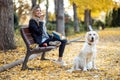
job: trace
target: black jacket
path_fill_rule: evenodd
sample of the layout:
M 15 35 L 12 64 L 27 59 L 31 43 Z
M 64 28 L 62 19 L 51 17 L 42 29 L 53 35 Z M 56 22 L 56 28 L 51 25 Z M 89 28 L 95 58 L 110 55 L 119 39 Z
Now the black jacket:
M 29 24 L 29 29 L 33 38 L 34 38 L 34 41 L 38 44 L 42 44 L 42 40 L 43 26 L 43 22 L 39 22 L 39 26 L 37 23 L 34 19 L 30 19 Z

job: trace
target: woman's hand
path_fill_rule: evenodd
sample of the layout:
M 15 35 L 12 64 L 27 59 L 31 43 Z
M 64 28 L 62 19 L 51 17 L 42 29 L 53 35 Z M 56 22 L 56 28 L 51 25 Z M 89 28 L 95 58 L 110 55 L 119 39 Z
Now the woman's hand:
M 44 20 L 44 16 L 46 15 L 42 14 L 40 16 L 40 20 L 43 21 Z
M 43 46 L 46 47 L 48 46 L 47 43 L 43 43 Z
M 45 14 L 45 10 L 42 10 L 41 12 L 40 19 L 41 21 L 44 20 Z

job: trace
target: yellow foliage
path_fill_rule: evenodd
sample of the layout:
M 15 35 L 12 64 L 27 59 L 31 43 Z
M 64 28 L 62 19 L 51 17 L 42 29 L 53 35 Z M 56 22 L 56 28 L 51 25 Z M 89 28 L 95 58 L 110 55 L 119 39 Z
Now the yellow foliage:
M 70 3 L 72 6 L 73 2 L 77 5 L 77 14 L 80 20 L 81 18 L 83 21 L 84 17 L 83 19 L 84 15 L 84 10 L 86 9 L 90 9 L 91 11 L 92 17 L 98 17 L 101 11 L 102 11 L 106 12 L 110 10 L 114 7 L 116 6 L 113 1 L 114 0 L 70 0 Z
M 20 70 L 22 65 L 19 65 L 11 69 L 9 69 L 6 71 L 0 73 L 0 80 L 120 80 L 120 42 L 120 28 L 114 28 L 112 29 L 107 29 L 98 32 L 100 37 L 100 40 L 98 44 L 97 45 L 98 52 L 97 53 L 97 57 L 95 61 L 96 65 L 98 68 L 98 70 L 91 70 L 86 72 L 80 71 L 74 71 L 73 73 L 69 73 L 66 71 L 72 67 L 72 62 L 74 58 L 80 51 L 83 45 L 83 43 L 79 42 L 75 42 L 70 44 L 66 46 L 63 59 L 65 60 L 68 65 L 69 66 L 62 67 L 56 64 L 52 61 L 53 59 L 57 59 L 58 57 L 58 49 L 48 52 L 46 56 L 47 58 L 52 59 L 51 61 L 43 61 L 39 60 L 39 57 L 36 58 L 28 62 L 29 67 L 33 67 L 37 68 L 38 67 L 43 68 L 39 71 L 35 70 L 32 71 L 28 70 L 22 71 Z M 5 53 L 1 51 L 0 52 L 0 66 L 10 63 L 25 56 L 25 47 L 18 47 L 18 48 L 14 50 L 10 50 Z M 72 36 L 68 37 L 68 39 L 76 38 L 77 37 L 83 36 L 86 34 L 84 33 L 80 34 L 76 34 Z

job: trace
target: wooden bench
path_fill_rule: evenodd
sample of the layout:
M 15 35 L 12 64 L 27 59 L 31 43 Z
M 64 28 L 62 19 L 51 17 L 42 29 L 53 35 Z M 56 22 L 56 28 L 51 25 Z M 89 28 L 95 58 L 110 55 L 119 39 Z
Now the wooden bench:
M 33 38 L 32 37 L 28 27 L 25 26 L 21 28 L 20 31 L 22 37 L 24 42 L 25 42 L 26 47 L 27 49 L 25 58 L 23 63 L 22 68 L 21 70 L 30 69 L 27 65 L 28 60 L 30 56 L 30 55 L 38 53 L 42 53 L 41 58 L 43 61 L 45 58 L 45 52 L 49 51 L 58 47 L 54 46 L 50 46 L 44 47 L 39 47 L 31 49 L 30 46 L 31 45 L 36 44 Z

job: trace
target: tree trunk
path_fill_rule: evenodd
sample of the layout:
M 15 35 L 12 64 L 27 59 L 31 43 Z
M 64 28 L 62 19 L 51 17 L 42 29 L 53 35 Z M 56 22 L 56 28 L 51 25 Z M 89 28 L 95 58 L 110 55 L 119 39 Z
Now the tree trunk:
M 73 7 L 74 17 L 74 32 L 79 32 L 80 30 L 79 29 L 78 21 L 77 12 L 76 8 L 77 10 L 77 8 L 75 3 L 73 3 Z
M 0 24 L 0 50 L 4 50 L 13 49 L 15 48 L 14 35 L 14 14 L 13 16 L 14 12 L 13 5 L 13 1 L 11 0 L 0 0 L 0 21 L 1 19 Z
M 46 25 L 48 22 L 49 17 L 48 14 L 48 8 L 49 4 L 48 0 L 46 0 Z
M 53 0 L 55 1 L 55 5 L 56 19 L 56 31 L 64 35 L 65 35 L 65 30 L 64 17 L 64 7 L 63 0 Z
M 30 1 L 32 2 L 32 8 L 36 5 L 36 1 L 38 0 L 34 0 Z
M 88 26 L 91 25 L 92 25 L 91 12 L 91 10 L 87 9 L 85 11 L 84 17 L 85 15 L 84 20 L 86 28 L 86 30 L 88 30 Z

